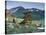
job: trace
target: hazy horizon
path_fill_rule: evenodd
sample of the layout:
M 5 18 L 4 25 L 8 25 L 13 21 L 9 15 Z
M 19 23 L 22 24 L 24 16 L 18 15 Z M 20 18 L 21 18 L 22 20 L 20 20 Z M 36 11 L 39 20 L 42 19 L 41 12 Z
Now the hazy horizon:
M 43 10 L 45 9 L 44 5 L 45 7 L 44 3 L 40 3 L 32 2 L 22 2 L 18 1 L 20 2 L 16 1 L 7 1 L 7 9 L 10 9 L 16 7 L 21 6 L 25 8 L 35 8 Z

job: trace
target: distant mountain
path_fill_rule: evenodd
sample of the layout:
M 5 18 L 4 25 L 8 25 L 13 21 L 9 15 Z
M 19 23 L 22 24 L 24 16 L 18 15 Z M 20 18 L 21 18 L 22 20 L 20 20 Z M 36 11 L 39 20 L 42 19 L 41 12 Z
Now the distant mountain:
M 21 18 L 25 17 L 24 16 L 24 12 L 25 13 L 30 11 L 32 14 L 32 19 L 35 20 L 43 19 L 44 17 L 44 10 L 42 10 L 35 8 L 25 9 L 24 7 L 20 6 L 18 7 L 17 7 L 10 9 L 10 10 L 12 14 L 11 15 Z
M 20 7 L 16 7 L 9 10 L 13 13 L 11 14 L 17 17 L 23 17 L 24 14 L 21 13 L 26 9 L 24 7 L 18 6 Z
M 23 11 L 24 10 L 25 10 L 22 6 L 18 6 L 20 7 L 17 7 L 10 9 L 12 13 L 18 12 L 19 13 Z
M 43 19 L 45 14 L 43 13 L 46 11 L 42 10 L 36 8 L 32 8 L 27 10 L 32 12 L 32 19 L 34 20 L 38 20 Z

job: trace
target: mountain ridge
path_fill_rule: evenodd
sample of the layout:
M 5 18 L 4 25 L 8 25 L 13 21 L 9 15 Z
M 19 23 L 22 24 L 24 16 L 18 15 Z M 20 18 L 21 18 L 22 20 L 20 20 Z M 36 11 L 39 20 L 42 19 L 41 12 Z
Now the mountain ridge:
M 19 17 L 23 18 L 24 16 L 24 14 L 22 13 L 30 12 L 28 11 L 32 12 L 32 18 L 35 17 L 34 20 L 36 17 L 41 19 L 41 17 L 44 18 L 44 10 L 42 10 L 35 8 L 25 9 L 24 7 L 20 6 L 19 6 L 11 9 L 10 10 L 12 14 L 11 15 L 18 17 Z

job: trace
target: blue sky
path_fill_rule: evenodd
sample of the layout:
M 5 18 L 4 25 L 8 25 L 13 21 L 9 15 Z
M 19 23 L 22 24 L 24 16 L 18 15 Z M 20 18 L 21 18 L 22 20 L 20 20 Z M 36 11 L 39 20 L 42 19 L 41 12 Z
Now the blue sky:
M 7 1 L 7 9 L 10 9 L 16 7 L 21 6 L 25 8 L 37 8 L 43 10 L 46 8 L 43 6 L 45 6 L 44 3 L 40 3 L 32 2 L 22 2 L 18 1 L 20 2 L 16 1 Z

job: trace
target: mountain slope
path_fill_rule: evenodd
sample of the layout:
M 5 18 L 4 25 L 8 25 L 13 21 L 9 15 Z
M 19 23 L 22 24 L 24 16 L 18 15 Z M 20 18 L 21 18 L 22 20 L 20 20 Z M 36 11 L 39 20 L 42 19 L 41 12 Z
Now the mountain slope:
M 24 7 L 18 6 L 20 7 L 13 8 L 9 10 L 13 13 L 11 15 L 21 18 L 25 17 L 24 16 L 24 12 L 25 13 L 30 11 L 32 14 L 32 19 L 35 20 L 39 20 L 44 18 L 44 10 L 41 10 L 36 8 L 26 9 Z

